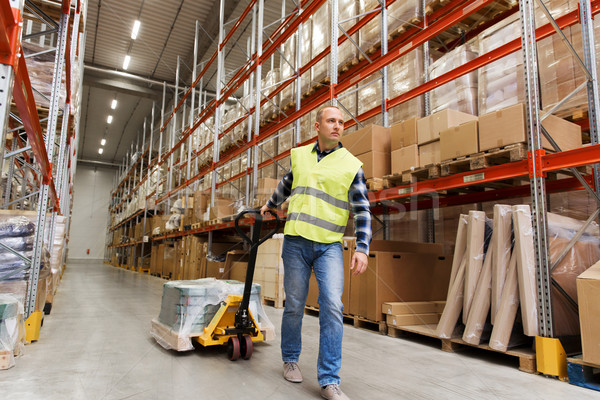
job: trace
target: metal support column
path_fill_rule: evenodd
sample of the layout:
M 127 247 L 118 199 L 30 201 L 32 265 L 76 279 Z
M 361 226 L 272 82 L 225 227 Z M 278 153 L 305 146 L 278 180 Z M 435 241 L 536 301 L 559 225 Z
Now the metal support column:
M 338 0 L 330 0 L 331 9 L 330 34 L 330 105 L 337 107 L 338 103 L 337 97 L 335 95 L 335 88 L 338 82 L 338 22 L 339 18 L 338 11 Z
M 68 29 L 69 25 L 69 14 L 61 14 L 57 47 L 54 66 L 51 100 L 49 110 L 49 114 L 45 144 L 48 156 L 48 160 L 52 161 L 54 152 L 56 128 L 59 108 L 60 89 L 62 81 L 63 63 L 65 56 Z M 38 201 L 37 216 L 31 268 L 28 281 L 28 289 L 25 301 L 25 314 L 28 318 L 35 310 L 37 291 L 37 287 L 41 262 L 46 213 L 48 205 L 49 193 L 49 184 L 42 183 L 40 195 Z
M 553 337 L 553 330 L 551 300 L 551 276 L 548 256 L 546 200 L 545 179 L 541 170 L 542 141 L 539 114 L 539 98 L 537 52 L 535 38 L 535 25 L 534 0 L 519 0 L 523 54 L 524 60 L 524 70 L 526 102 L 526 123 L 530 165 L 529 169 L 532 207 L 531 213 L 533 228 L 534 248 L 536 260 L 538 295 L 538 309 L 539 335 L 546 337 Z

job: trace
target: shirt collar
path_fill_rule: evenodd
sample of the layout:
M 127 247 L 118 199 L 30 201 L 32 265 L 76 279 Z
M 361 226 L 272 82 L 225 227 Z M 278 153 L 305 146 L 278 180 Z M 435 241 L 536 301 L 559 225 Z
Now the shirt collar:
M 318 145 L 318 139 L 315 143 L 315 144 L 312 151 L 317 151 L 317 154 L 323 155 L 327 155 L 338 149 L 343 147 L 341 143 L 342 142 L 338 142 L 338 145 L 332 149 L 321 152 Z

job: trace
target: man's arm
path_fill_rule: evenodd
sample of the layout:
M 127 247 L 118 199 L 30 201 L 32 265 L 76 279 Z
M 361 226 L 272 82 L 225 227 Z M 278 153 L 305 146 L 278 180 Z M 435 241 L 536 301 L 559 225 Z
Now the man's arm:
M 285 201 L 290 195 L 293 181 L 293 176 L 291 168 L 290 170 L 282 179 L 279 183 L 275 191 L 271 197 L 266 204 L 262 206 L 260 212 L 264 216 L 268 209 L 272 209 L 277 207 Z
M 357 244 L 350 268 L 354 271 L 353 274 L 357 275 L 362 273 L 366 270 L 368 263 L 369 246 L 372 238 L 371 214 L 367 188 L 362 166 L 357 173 L 349 189 L 349 199 L 354 217 L 355 234 L 357 238 Z

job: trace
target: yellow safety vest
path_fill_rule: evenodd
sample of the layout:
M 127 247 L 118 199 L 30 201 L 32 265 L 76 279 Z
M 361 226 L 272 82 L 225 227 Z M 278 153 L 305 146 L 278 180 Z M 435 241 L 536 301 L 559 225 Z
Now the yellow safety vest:
M 341 242 L 347 223 L 350 209 L 348 199 L 349 189 L 362 163 L 347 150 L 343 148 L 338 149 L 324 157 L 319 163 L 317 159 L 317 151 L 313 151 L 314 143 L 291 150 L 291 163 L 293 175 L 293 182 L 284 234 L 303 237 L 316 242 L 325 243 Z

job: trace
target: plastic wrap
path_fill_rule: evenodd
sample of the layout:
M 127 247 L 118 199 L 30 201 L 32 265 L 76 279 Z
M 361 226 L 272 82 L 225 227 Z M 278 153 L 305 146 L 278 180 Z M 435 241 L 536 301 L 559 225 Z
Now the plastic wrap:
M 390 64 L 388 68 L 389 84 L 389 98 L 394 98 L 410 90 L 424 82 L 424 74 L 423 53 L 421 48 L 417 48 L 411 52 L 401 57 Z M 389 110 L 391 123 L 397 123 L 413 117 L 423 117 L 423 96 L 419 96 L 401 104 Z
M 22 216 L 14 216 L 7 219 L 0 221 L 0 238 L 11 237 L 24 237 L 29 236 L 34 234 L 35 230 L 35 224 L 26 217 Z
M 280 101 L 279 94 L 266 101 L 261 108 L 261 123 L 266 123 L 275 119 L 280 113 L 278 106 Z M 276 88 L 280 80 L 280 68 L 274 68 L 267 73 L 261 84 L 261 89 L 265 96 L 270 95 Z
M 24 237 L 10 237 L 0 238 L 0 243 L 13 249 L 19 251 L 31 250 L 33 248 L 34 236 L 26 236 Z M 9 251 L 2 247 L 0 247 L 0 256 L 5 253 L 9 253 Z
M 478 76 L 476 70 L 453 80 L 439 87 L 432 90 L 430 94 L 432 113 L 445 109 L 451 109 L 467 113 L 474 115 L 478 115 L 477 104 Z M 478 50 L 476 38 L 458 47 L 445 55 L 430 65 L 429 70 L 431 81 L 443 74 L 459 67 L 472 60 L 478 56 Z
M 162 347 L 179 351 L 194 350 L 190 338 L 201 336 L 206 328 L 229 294 L 239 295 L 243 294 L 244 284 L 237 281 L 226 281 L 213 278 L 207 278 L 190 281 L 172 281 L 164 284 L 160 313 L 158 319 L 153 320 L 151 334 Z M 249 308 L 261 331 L 273 332 L 274 328 L 263 308 L 261 300 L 261 286 L 255 283 L 252 287 Z
M 513 226 L 515 234 L 515 243 L 514 250 L 517 260 L 517 269 L 519 292 L 524 332 L 526 336 L 534 336 L 538 335 L 538 318 L 537 295 L 536 274 L 535 257 L 531 213 L 529 205 L 517 205 L 512 207 L 513 213 Z
M 381 20 L 380 16 L 377 16 L 359 30 L 359 46 L 363 51 L 368 53 L 379 48 L 381 40 Z M 359 14 L 364 14 L 374 9 L 380 5 L 377 0 L 359 0 Z
M 53 51 L 47 52 L 51 47 L 37 45 L 27 41 L 22 41 L 23 52 L 26 58 L 27 68 L 36 104 L 49 109 L 51 99 L 53 78 L 55 59 L 55 55 Z M 61 84 L 59 103 L 64 104 L 66 98 L 65 83 L 65 76 L 63 73 L 63 80 Z
M 506 275 L 508 270 L 513 244 L 512 219 L 512 207 L 508 205 L 495 204 L 494 207 L 493 229 L 496 234 L 495 241 L 492 241 L 493 251 L 492 273 L 491 280 L 492 285 L 491 292 L 491 321 L 494 325 L 495 316 L 500 304 L 503 287 L 506 280 Z
M 493 349 L 503 352 L 507 350 L 508 345 L 515 321 L 519 304 L 519 294 L 517 274 L 517 257 L 514 251 L 509 262 L 509 267 L 507 271 L 506 280 L 502 290 L 501 300 L 496 314 L 495 321 L 489 341 L 489 346 Z
M 596 222 L 592 222 L 574 246 L 552 272 L 552 277 L 574 301 L 578 303 L 576 284 L 576 277 L 586 270 L 600 259 L 600 242 L 598 226 Z M 548 212 L 548 227 L 550 262 L 554 263 L 566 245 L 574 236 L 584 222 Z M 554 325 L 554 336 L 576 335 L 580 333 L 580 327 L 578 314 L 569 304 L 563 294 L 553 287 L 552 292 L 552 305 Z
M 421 0 L 406 0 L 402 1 L 397 1 L 388 6 L 388 33 L 391 35 L 401 27 L 411 26 L 416 24 L 422 20 L 422 14 L 420 4 Z
M 466 323 L 479 276 L 483 263 L 485 255 L 485 249 L 486 217 L 484 212 L 480 211 L 469 211 L 467 230 L 467 242 L 465 256 L 467 260 L 465 270 L 465 285 L 463 307 L 463 323 Z
M 10 294 L 6 294 L 0 293 L 0 370 L 11 368 L 15 365 L 15 355 L 21 353 L 25 340 L 24 311 L 23 303 L 18 299 Z
M 570 51 L 559 36 L 555 34 L 538 42 L 538 62 L 540 66 L 540 80 L 545 83 L 541 87 L 542 108 L 549 109 L 573 91 L 585 81 L 585 74 Z M 577 24 L 562 30 L 580 56 L 583 60 L 581 26 Z M 560 107 L 567 110 L 580 107 L 587 109 L 587 94 L 585 89 L 580 91 Z M 595 37 L 600 37 L 600 20 L 596 17 L 593 22 Z M 596 62 L 600 63 L 600 42 L 595 40 Z
M 312 16 L 312 31 L 311 50 L 312 58 L 321 53 L 324 49 L 330 45 L 330 38 L 331 34 L 330 23 L 331 21 L 329 9 L 329 3 L 327 2 L 316 11 Z M 328 55 L 321 60 L 314 66 L 312 68 L 312 81 L 316 83 L 325 82 L 330 75 L 330 56 Z
M 504 57 L 494 62 L 481 67 L 478 71 L 479 113 L 481 115 L 492 112 L 520 103 L 524 102 L 524 89 L 523 58 L 522 51 L 520 50 Z M 520 22 L 518 14 L 514 14 L 481 33 L 479 37 L 479 48 L 480 54 L 485 54 L 507 43 L 520 37 Z

